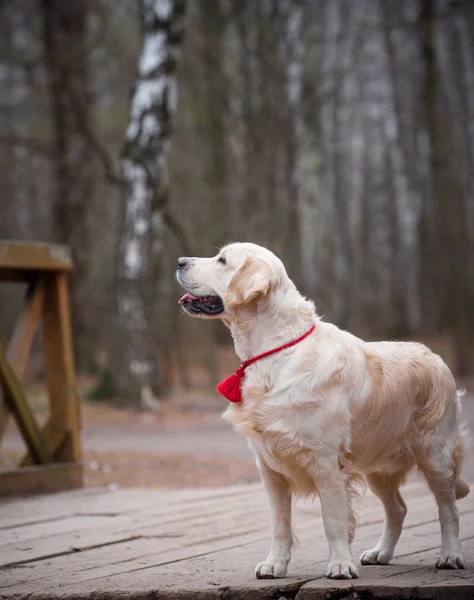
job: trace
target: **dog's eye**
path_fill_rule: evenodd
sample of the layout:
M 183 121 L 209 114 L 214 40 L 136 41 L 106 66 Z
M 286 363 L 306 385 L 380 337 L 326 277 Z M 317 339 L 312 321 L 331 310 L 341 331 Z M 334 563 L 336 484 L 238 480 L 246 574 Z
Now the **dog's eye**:
M 224 257 L 220 257 L 216 260 L 220 263 L 224 265 L 228 264 L 226 263 L 226 259 Z

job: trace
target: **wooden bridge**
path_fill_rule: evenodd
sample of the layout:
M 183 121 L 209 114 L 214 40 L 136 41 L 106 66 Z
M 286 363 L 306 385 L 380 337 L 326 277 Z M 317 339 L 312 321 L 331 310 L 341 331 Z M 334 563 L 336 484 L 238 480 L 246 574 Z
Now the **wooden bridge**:
M 128 490 L 86 489 L 0 504 L 0 592 L 0 598 L 21 600 L 136 599 L 189 600 L 193 599 L 278 600 L 286 599 L 309 600 L 336 598 L 366 600 L 382 598 L 420 598 L 436 600 L 472 600 L 474 595 L 474 504 L 469 496 L 459 503 L 462 542 L 466 561 L 466 570 L 444 571 L 434 569 L 440 538 L 436 506 L 425 485 L 416 483 L 405 486 L 403 493 L 408 505 L 406 524 L 392 565 L 386 566 L 360 566 L 360 579 L 351 581 L 331 581 L 324 577 L 328 551 L 318 502 L 297 504 L 295 510 L 295 526 L 299 544 L 294 550 L 287 577 L 279 580 L 256 580 L 253 571 L 256 564 L 265 558 L 269 545 L 269 529 L 265 495 L 259 483 L 235 487 L 192 490 Z M 382 530 L 383 511 L 378 499 L 368 493 L 361 502 L 358 511 L 360 524 L 356 532 L 354 555 L 375 544 Z

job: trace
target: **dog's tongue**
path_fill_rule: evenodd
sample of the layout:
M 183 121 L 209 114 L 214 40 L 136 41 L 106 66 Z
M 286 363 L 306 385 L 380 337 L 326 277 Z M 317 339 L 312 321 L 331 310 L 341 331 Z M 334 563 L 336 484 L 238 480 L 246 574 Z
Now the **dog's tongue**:
M 198 297 L 190 293 L 186 293 L 179 301 L 179 304 L 181 304 L 188 300 L 191 301 L 200 299 Z

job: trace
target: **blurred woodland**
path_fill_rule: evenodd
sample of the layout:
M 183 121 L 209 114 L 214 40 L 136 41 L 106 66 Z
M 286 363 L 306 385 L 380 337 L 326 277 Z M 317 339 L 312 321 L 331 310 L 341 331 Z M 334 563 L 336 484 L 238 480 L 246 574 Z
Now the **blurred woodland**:
M 219 381 L 218 349 L 231 344 L 224 325 L 194 321 L 181 315 L 177 302 L 181 292 L 173 278 L 178 255 L 212 256 L 218 247 L 230 241 L 251 241 L 268 246 L 282 258 L 292 279 L 327 319 L 365 338 L 442 340 L 459 375 L 474 372 L 474 0 L 43 0 L 0 0 L 0 238 L 63 242 L 71 246 L 75 262 L 71 291 L 76 358 L 79 372 L 97 376 L 97 393 L 149 406 L 177 383 L 183 389 L 193 387 L 193 367 L 205 367 L 207 386 Z M 0 288 L 0 332 L 8 337 L 16 308 L 18 290 Z M 41 364 L 32 375 L 41 376 Z

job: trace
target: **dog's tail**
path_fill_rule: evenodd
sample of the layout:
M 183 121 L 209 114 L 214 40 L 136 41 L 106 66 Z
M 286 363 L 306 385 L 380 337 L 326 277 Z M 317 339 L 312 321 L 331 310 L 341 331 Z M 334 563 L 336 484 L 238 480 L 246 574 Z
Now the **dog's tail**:
M 466 428 L 461 424 L 459 427 L 459 434 L 453 452 L 453 460 L 455 483 L 455 493 L 456 499 L 461 499 L 465 497 L 469 494 L 470 489 L 469 485 L 461 475 L 463 459 L 469 444 L 469 437 Z M 461 399 L 464 395 L 466 391 L 462 390 L 457 392 L 458 404 L 458 414 L 460 417 Z

